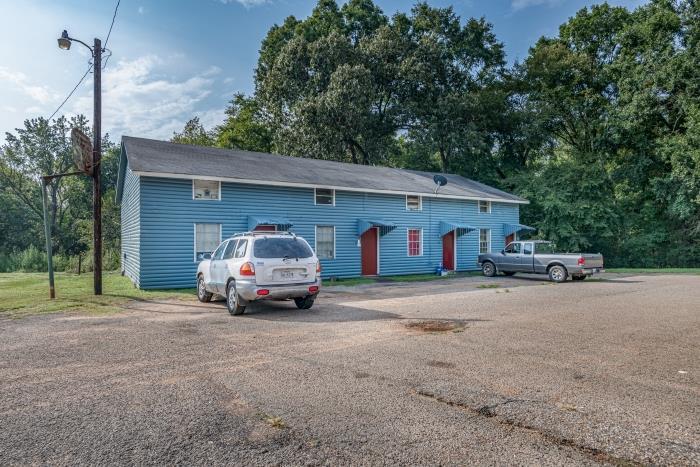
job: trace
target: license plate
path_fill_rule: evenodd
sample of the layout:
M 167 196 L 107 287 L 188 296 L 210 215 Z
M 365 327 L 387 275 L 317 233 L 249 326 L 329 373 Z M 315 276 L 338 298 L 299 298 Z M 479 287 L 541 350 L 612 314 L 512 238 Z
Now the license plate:
M 280 277 L 283 279 L 290 279 L 294 277 L 294 273 L 291 271 L 281 271 L 280 273 Z
M 594 273 L 598 273 L 599 271 L 599 269 L 597 268 L 593 268 L 592 271 Z

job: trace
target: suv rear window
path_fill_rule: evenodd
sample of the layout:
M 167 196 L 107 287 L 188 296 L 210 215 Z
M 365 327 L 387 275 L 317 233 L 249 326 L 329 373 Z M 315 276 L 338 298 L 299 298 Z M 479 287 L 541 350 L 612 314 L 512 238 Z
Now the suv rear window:
M 308 258 L 313 256 L 313 253 L 309 246 L 303 240 L 292 238 L 279 238 L 272 237 L 268 238 L 260 238 L 255 240 L 253 254 L 257 258 Z

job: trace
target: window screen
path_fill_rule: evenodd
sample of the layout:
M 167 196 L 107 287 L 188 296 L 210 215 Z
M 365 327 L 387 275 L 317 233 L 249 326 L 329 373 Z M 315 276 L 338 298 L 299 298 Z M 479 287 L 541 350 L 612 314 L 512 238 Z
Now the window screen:
M 334 250 L 335 236 L 335 226 L 316 226 L 316 254 L 319 259 L 333 259 L 335 254 Z
M 479 212 L 482 213 L 489 213 L 491 210 L 490 201 L 479 201 Z
M 320 205 L 334 205 L 334 189 L 315 189 L 315 204 Z
M 211 200 L 220 200 L 220 184 L 218 181 L 202 180 L 196 180 L 196 178 L 193 182 L 193 195 L 194 199 Z
M 217 246 L 220 242 L 221 235 L 220 234 L 220 224 L 195 224 L 195 256 L 197 261 L 202 260 L 202 256 L 206 253 L 211 253 Z
M 479 242 L 480 253 L 488 253 L 490 250 L 490 229 L 481 229 L 480 232 L 480 244 Z

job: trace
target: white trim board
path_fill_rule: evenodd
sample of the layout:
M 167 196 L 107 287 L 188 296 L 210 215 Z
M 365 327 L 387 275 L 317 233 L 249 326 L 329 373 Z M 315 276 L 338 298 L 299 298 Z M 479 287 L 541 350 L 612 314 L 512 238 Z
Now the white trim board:
M 501 198 L 495 198 L 464 196 L 415 192 L 348 187 L 327 185 L 320 185 L 290 182 L 269 181 L 242 179 L 226 177 L 197 176 L 191 175 L 156 172 L 132 171 L 133 174 L 143 177 L 168 178 L 191 180 L 194 179 L 207 180 L 264 186 L 275 186 L 305 188 L 318 188 L 331 189 L 341 191 L 367 193 L 402 195 L 412 195 L 432 198 L 457 199 L 475 201 L 483 200 L 502 203 L 517 204 L 530 204 L 527 200 L 520 201 Z

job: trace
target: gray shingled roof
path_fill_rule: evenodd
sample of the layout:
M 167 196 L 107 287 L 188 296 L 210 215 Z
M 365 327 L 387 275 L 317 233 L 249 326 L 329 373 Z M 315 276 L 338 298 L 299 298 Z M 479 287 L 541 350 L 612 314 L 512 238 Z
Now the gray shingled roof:
M 209 177 L 244 180 L 250 182 L 313 185 L 323 187 L 333 187 L 374 192 L 390 191 L 423 194 L 432 194 L 435 188 L 433 173 L 383 167 L 367 166 L 323 160 L 293 157 L 254 152 L 185 145 L 148 139 L 124 136 L 122 141 L 131 170 L 143 175 L 154 174 L 194 177 Z M 457 175 L 445 174 L 449 184 L 439 189 L 439 194 L 472 199 L 486 199 L 524 203 L 525 199 Z

